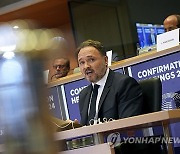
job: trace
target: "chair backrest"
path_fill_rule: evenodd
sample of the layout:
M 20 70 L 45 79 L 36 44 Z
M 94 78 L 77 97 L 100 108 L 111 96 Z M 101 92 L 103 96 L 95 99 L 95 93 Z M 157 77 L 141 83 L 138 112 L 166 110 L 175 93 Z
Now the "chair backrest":
M 139 83 L 142 89 L 143 95 L 143 107 L 142 112 L 143 112 L 142 114 L 154 112 L 160 111 L 161 110 L 162 96 L 162 86 L 161 82 L 159 78 L 150 78 L 152 79 L 148 79 L 140 81 L 139 82 Z

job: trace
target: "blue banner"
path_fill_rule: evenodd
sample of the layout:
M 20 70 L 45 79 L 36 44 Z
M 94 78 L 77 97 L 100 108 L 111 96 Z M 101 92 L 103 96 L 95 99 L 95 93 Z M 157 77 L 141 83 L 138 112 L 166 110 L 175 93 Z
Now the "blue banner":
M 86 79 L 83 79 L 76 81 L 69 83 L 68 83 L 64 85 L 66 100 L 68 108 L 69 113 L 69 117 L 71 120 L 78 119 L 79 122 L 80 120 L 80 116 L 79 107 L 78 102 L 79 104 L 79 95 L 80 91 L 88 85 L 90 84 Z
M 137 80 L 144 80 L 149 78 L 158 77 L 159 77 L 162 83 L 162 88 L 163 98 L 162 109 L 165 110 L 179 108 L 179 104 L 174 101 L 176 101 L 174 97 L 178 92 L 179 94 L 180 88 L 180 52 L 176 52 L 176 53 L 162 57 L 145 62 L 131 66 L 131 71 L 132 77 L 136 79 Z
M 137 64 L 130 67 L 129 68 L 129 72 L 130 76 L 131 76 L 137 80 L 143 80 L 156 77 L 160 78 L 160 79 L 162 83 L 162 110 L 168 110 L 173 109 L 180 108 L 180 81 L 180 52 L 177 52 L 166 56 L 157 58 L 152 60 Z M 180 126 L 180 123 L 176 123 L 171 125 L 172 136 L 180 136 L 179 130 Z M 177 146 L 177 145 L 178 144 L 174 145 Z
M 59 91 L 57 90 L 59 90 L 56 86 L 48 89 L 49 93 L 47 94 L 49 94 L 47 98 L 48 100 L 48 104 L 50 112 L 52 115 L 60 119 L 64 119 L 62 115 L 61 106 L 60 108 L 60 104 L 59 100 L 60 101 L 58 97 L 59 95 Z

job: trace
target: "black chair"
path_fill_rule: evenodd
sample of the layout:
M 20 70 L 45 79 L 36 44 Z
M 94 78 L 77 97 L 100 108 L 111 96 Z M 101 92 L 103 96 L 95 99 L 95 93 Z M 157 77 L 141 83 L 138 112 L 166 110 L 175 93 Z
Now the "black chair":
M 162 84 L 159 78 L 150 78 L 145 80 L 139 81 L 139 83 L 142 89 L 143 97 L 143 103 L 142 114 L 145 114 L 154 112 L 161 111 L 162 95 Z M 167 153 L 166 145 L 164 144 L 162 145 L 159 141 L 159 143 L 152 145 L 148 145 L 148 153 L 158 152 L 160 154 L 160 153 L 163 154 Z M 146 129 L 142 130 L 147 133 L 148 128 Z M 154 130 L 152 129 L 154 128 L 149 128 L 149 132 L 151 129 Z M 144 134 L 145 136 L 145 133 Z
M 143 95 L 143 105 L 142 114 L 150 113 L 152 112 L 156 112 L 161 110 L 162 96 L 162 86 L 161 82 L 159 78 L 150 78 L 152 79 L 148 79 L 140 81 L 139 82 L 139 83 L 142 89 Z
M 145 114 L 154 112 L 161 111 L 162 95 L 162 86 L 161 82 L 159 78 L 150 78 L 152 79 L 148 79 L 140 81 L 139 82 L 139 83 L 142 89 L 143 97 L 143 103 L 142 114 Z M 162 145 L 160 142 L 156 144 L 123 144 L 119 147 L 118 151 L 116 148 L 116 153 L 127 154 L 131 153 L 136 154 L 140 154 L 138 153 L 145 154 L 157 153 L 160 154 L 166 154 L 167 152 L 166 145 Z M 147 129 L 143 129 L 143 133 L 145 136 L 149 136 L 147 132 L 153 130 L 153 128 L 145 128 Z M 146 137 L 148 138 L 150 137 Z

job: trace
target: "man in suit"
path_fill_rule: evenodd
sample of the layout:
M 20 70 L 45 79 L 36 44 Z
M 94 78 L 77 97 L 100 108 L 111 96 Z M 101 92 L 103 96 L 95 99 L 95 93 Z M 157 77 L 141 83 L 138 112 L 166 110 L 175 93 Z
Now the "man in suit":
M 126 75 L 121 74 L 117 72 L 113 72 L 108 66 L 108 61 L 105 50 L 103 46 L 100 42 L 92 40 L 88 40 L 82 43 L 81 43 L 76 52 L 79 66 L 82 73 L 87 80 L 91 82 L 91 84 L 85 88 L 80 92 L 79 105 L 80 112 L 81 118 L 81 125 L 88 125 L 91 123 L 91 119 L 95 120 L 100 119 L 103 123 L 103 118 L 116 120 L 117 119 L 129 117 L 137 115 L 142 113 L 142 91 L 139 85 L 136 80 Z M 123 144 L 119 147 L 115 147 L 115 152 L 118 153 L 127 154 L 132 153 L 137 154 L 141 153 L 142 154 L 149 154 L 157 151 L 156 147 L 148 145 L 140 144 L 133 144 L 127 143 L 129 144 Z M 98 86 L 98 91 L 97 98 L 95 102 L 95 113 L 93 118 L 91 112 L 93 112 L 91 109 L 93 101 L 94 90 Z M 159 145 L 157 153 L 161 153 L 159 151 Z
M 97 97 L 96 101 L 95 114 L 93 119 L 97 119 L 100 118 L 103 122 L 103 118 L 112 119 L 117 119 L 124 118 L 141 114 L 142 104 L 142 92 L 140 87 L 136 80 L 128 76 L 115 72 L 108 68 L 108 61 L 105 50 L 103 46 L 100 42 L 92 40 L 87 40 L 80 45 L 77 50 L 77 57 L 79 66 L 82 73 L 86 79 L 92 83 L 87 87 L 83 89 L 80 93 L 79 108 L 80 108 L 81 122 L 82 125 L 89 125 L 89 118 L 91 110 L 92 94 L 92 90 L 95 84 L 99 85 Z

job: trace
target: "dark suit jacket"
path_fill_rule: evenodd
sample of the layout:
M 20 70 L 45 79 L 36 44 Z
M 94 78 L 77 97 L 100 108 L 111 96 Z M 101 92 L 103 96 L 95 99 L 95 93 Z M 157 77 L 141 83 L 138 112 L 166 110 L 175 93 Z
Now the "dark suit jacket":
M 136 81 L 136 80 L 126 75 L 121 74 L 110 70 L 104 89 L 100 99 L 99 106 L 98 114 L 98 118 L 105 118 L 110 119 L 108 118 L 118 119 L 133 116 L 140 114 L 141 114 L 142 104 L 142 91 L 139 85 Z M 81 119 L 81 124 L 83 125 L 87 125 L 90 123 L 87 121 L 88 117 L 88 110 L 92 88 L 92 85 L 89 85 L 89 86 L 83 89 L 80 93 L 79 107 L 80 111 Z

